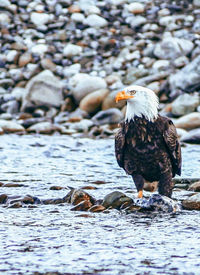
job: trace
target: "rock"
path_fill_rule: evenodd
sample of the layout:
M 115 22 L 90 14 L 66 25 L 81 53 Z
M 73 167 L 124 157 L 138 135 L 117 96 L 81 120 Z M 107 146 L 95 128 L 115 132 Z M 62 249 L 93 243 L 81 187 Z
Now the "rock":
M 104 206 L 100 205 L 96 205 L 92 206 L 92 207 L 87 210 L 94 213 L 96 213 L 103 212 L 106 208 Z
M 1 11 L 0 16 L 0 25 L 6 26 L 6 25 L 10 24 L 11 20 L 11 19 L 7 13 L 2 13 Z
M 85 19 L 85 16 L 81 13 L 74 13 L 71 15 L 71 19 L 75 22 L 79 22 L 83 23 Z
M 105 98 L 102 103 L 102 110 L 106 110 L 112 108 L 116 108 L 116 107 L 121 109 L 122 108 L 126 105 L 126 102 L 125 101 L 121 101 L 118 103 L 117 104 L 115 98 L 117 94 L 119 91 L 120 90 L 115 90 L 117 91 L 114 91 L 108 94 Z
M 90 15 L 85 19 L 83 23 L 90 26 L 90 27 L 97 28 L 102 28 L 107 26 L 108 24 L 107 20 L 100 16 L 95 14 L 92 14 Z
M 22 207 L 22 203 L 21 202 L 17 202 L 13 203 L 11 202 L 8 207 L 9 208 L 21 208 Z
M 193 183 L 189 186 L 188 191 L 200 192 L 200 181 L 196 181 L 198 182 Z
M 160 211 L 163 212 L 172 213 L 177 212 L 181 210 L 181 205 L 175 201 L 165 196 L 161 196 L 160 194 L 153 194 L 153 195 L 148 198 L 150 199 L 144 199 L 146 198 L 140 199 L 138 199 L 134 200 L 134 203 L 139 206 L 140 206 L 142 210 Z
M 183 116 L 175 121 L 174 123 L 177 128 L 182 128 L 186 130 L 188 130 L 198 128 L 200 127 L 200 113 L 198 112 L 194 112 Z
M 23 67 L 29 63 L 33 62 L 32 61 L 32 56 L 30 52 L 27 52 L 23 53 L 19 58 L 19 62 L 18 60 L 19 67 Z
M 4 132 L 8 133 L 23 132 L 25 131 L 24 127 L 20 125 L 20 124 L 15 121 L 9 121 L 1 119 L 0 120 L 0 128 L 2 128 Z
M 81 69 L 81 65 L 77 63 L 78 64 L 74 64 L 70 66 L 64 67 L 63 72 L 63 74 L 66 78 L 67 76 L 67 78 L 79 73 Z
M 157 44 L 154 50 L 154 55 L 159 58 L 164 59 L 170 59 L 172 60 L 177 58 L 180 56 L 186 55 L 190 53 L 192 50 L 194 46 L 194 45 L 191 41 L 183 39 L 172 37 L 165 37 L 162 42 Z
M 122 113 L 119 109 L 115 108 L 110 108 L 112 109 L 104 110 L 99 112 L 94 116 L 92 118 L 93 123 L 97 125 L 112 124 L 120 123 L 121 122 L 123 118 L 123 114 Z
M 74 207 L 69 210 L 73 211 L 86 211 L 92 207 L 92 206 L 91 202 L 86 200 L 87 201 L 82 201 L 78 204 L 74 206 Z
M 72 189 L 63 199 L 67 201 L 67 202 L 72 204 L 74 205 L 78 205 L 80 202 L 87 201 L 91 203 L 91 206 L 90 207 L 95 204 L 96 200 L 90 195 L 86 192 L 80 189 Z
M 200 7 L 200 0 L 193 0 L 193 5 L 199 7 Z
M 63 100 L 62 89 L 62 85 L 60 81 L 55 77 L 51 71 L 47 70 L 45 70 L 34 77 L 27 83 L 26 87 L 27 93 L 24 98 L 23 100 L 22 111 L 28 106 L 39 105 L 44 105 L 58 107 L 62 104 Z
M 86 95 L 90 93 L 101 89 L 105 89 L 107 86 L 105 80 L 99 77 L 93 76 L 91 76 L 87 74 L 82 73 L 78 73 L 71 78 L 69 82 L 70 89 L 77 103 L 79 103 Z
M 142 68 L 133 67 L 129 68 L 125 77 L 124 82 L 125 84 L 129 84 L 128 85 L 133 83 L 138 79 L 148 75 L 148 70 L 143 68 Z
M 144 12 L 144 5 L 142 3 L 136 2 L 134 2 L 130 4 L 127 6 L 128 11 L 134 14 L 139 14 Z
M 57 71 L 56 70 L 56 64 L 54 64 L 50 58 L 45 58 L 41 60 L 41 65 L 44 70 L 49 70 L 53 72 Z
M 8 197 L 6 194 L 1 194 L 0 197 L 0 204 L 3 204 L 7 201 Z
M 181 56 L 177 58 L 173 61 L 174 64 L 177 68 L 181 68 L 185 66 L 189 63 L 189 59 L 185 56 Z
M 1 109 L 4 111 L 9 114 L 17 114 L 19 111 L 20 108 L 19 104 L 20 106 L 19 102 L 18 102 L 15 100 L 11 100 L 1 105 Z
M 81 101 L 79 105 L 81 109 L 89 113 L 93 113 L 97 112 L 100 108 L 104 99 L 107 95 L 109 92 L 109 90 L 107 89 L 100 89 L 85 96 Z
M 169 60 L 157 60 L 159 61 L 155 61 L 152 67 L 155 71 L 160 71 L 164 70 L 169 69 L 170 64 Z
M 196 58 L 182 69 L 176 73 L 175 74 L 171 74 L 169 78 L 170 87 L 172 91 L 177 89 L 186 90 L 191 86 L 193 86 L 197 84 L 200 84 L 200 56 L 199 54 Z
M 199 128 L 192 130 L 188 132 L 187 132 L 181 136 L 181 141 L 183 142 L 195 144 L 200 144 L 200 128 Z
M 42 56 L 48 51 L 48 45 L 40 43 L 35 45 L 31 48 L 31 52 L 34 54 L 36 54 Z
M 28 129 L 27 127 L 27 132 L 32 133 L 32 132 L 44 134 L 49 134 L 53 133 L 56 129 L 56 127 L 50 122 L 42 122 L 35 124 L 31 126 Z
M 200 210 L 200 193 L 199 193 L 197 194 L 196 194 L 183 201 L 182 200 L 182 205 L 185 209 L 190 210 Z
M 172 109 L 171 111 L 173 115 L 175 115 L 182 116 L 190 113 L 195 111 L 195 110 L 200 103 L 200 95 L 197 93 L 193 93 L 195 94 L 183 94 L 177 97 L 172 103 Z
M 14 50 L 10 50 L 12 51 L 9 51 L 6 57 L 8 62 L 15 63 L 16 63 L 16 59 L 17 59 L 19 53 L 17 52 L 19 51 Z
M 12 188 L 15 187 L 13 188 L 20 187 L 24 187 L 24 185 L 23 184 L 11 183 L 7 183 L 2 186 L 4 187 Z
M 113 191 L 113 192 L 105 196 L 105 197 L 102 204 L 105 208 L 109 208 L 109 207 L 117 209 L 121 209 L 120 208 L 124 203 L 129 202 L 133 202 L 133 200 L 129 197 L 124 194 L 124 193 L 117 191 Z
M 39 26 L 44 25 L 48 23 L 51 17 L 49 14 L 42 13 L 32 12 L 30 18 L 33 23 L 37 26 Z
M 22 101 L 23 97 L 26 95 L 27 91 L 25 88 L 17 87 L 16 87 L 12 90 L 11 95 L 18 101 Z
M 83 47 L 72 44 L 68 44 L 68 46 L 67 44 L 63 50 L 63 52 L 64 56 L 69 57 L 80 55 L 82 52 L 82 48 Z
M 1 8 L 5 8 L 9 6 L 10 5 L 11 5 L 10 1 L 8 0 L 1 0 L 0 2 L 0 6 Z
M 184 135 L 188 133 L 186 130 L 180 128 L 176 128 L 178 137 L 179 138 L 181 139 L 183 135 Z
M 70 124 L 69 128 L 70 126 L 70 130 L 71 129 L 75 130 L 79 132 L 85 132 L 85 133 L 89 131 L 89 130 L 94 124 L 91 120 L 87 119 L 84 119 L 79 122 L 77 122 Z
M 59 186 L 52 186 L 51 185 L 50 190 L 60 190 L 65 189 L 65 187 Z

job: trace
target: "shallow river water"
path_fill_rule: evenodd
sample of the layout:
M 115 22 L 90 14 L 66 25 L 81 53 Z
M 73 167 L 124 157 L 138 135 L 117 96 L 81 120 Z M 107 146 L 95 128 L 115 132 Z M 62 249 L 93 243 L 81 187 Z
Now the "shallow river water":
M 107 213 L 99 213 L 77 212 L 70 211 L 71 205 L 64 204 L 60 205 L 38 205 L 32 208 L 26 207 L 15 209 L 0 206 L 0 274 L 42 274 L 46 272 L 54 272 L 70 274 L 200 274 L 200 212 L 185 210 L 178 214 L 127 214 L 114 210 Z M 0 139 L 0 158 L 1 164 L 0 181 L 4 183 L 19 183 L 25 185 L 21 187 L 0 188 L 0 194 L 15 195 L 24 195 L 29 194 L 43 199 L 48 198 L 62 198 L 68 193 L 68 189 L 56 190 L 50 190 L 51 186 L 58 185 L 64 187 L 70 186 L 78 188 L 90 185 L 98 188 L 87 191 L 97 198 L 102 198 L 111 191 L 118 190 L 127 193 L 131 196 L 136 196 L 133 181 L 117 165 L 114 155 L 114 139 L 99 140 L 81 139 L 74 139 L 70 137 L 57 135 L 53 136 L 31 135 L 20 136 L 16 135 L 2 135 Z M 183 177 L 200 178 L 200 146 L 188 145 L 183 151 Z M 100 185 L 95 183 L 97 180 L 105 183 Z

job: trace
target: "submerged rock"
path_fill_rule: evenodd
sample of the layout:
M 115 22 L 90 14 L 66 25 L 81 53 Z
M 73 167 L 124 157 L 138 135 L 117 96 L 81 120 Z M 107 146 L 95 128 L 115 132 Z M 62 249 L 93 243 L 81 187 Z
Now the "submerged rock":
M 196 182 L 191 184 L 188 189 L 190 191 L 200 192 L 200 181 L 198 181 Z
M 124 193 L 117 191 L 113 191 L 113 192 L 105 196 L 105 197 L 102 204 L 105 208 L 107 208 L 112 207 L 110 208 L 120 209 L 123 204 L 127 202 L 133 202 L 133 200 L 129 197 L 124 194 Z

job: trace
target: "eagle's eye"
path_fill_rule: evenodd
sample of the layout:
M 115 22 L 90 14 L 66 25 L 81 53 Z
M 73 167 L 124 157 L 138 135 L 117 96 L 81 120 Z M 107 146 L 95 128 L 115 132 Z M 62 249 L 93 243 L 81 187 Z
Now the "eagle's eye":
M 135 90 L 131 90 L 130 92 L 129 90 L 130 95 L 133 95 L 137 92 Z

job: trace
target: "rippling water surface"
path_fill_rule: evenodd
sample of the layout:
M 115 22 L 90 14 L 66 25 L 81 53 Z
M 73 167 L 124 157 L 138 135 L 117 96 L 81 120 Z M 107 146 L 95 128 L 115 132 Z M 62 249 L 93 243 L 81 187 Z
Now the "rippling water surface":
M 36 272 L 55 272 L 79 274 L 83 273 L 90 274 L 164 274 L 200 274 L 200 213 L 196 211 L 184 211 L 177 215 L 161 214 L 131 214 L 127 215 L 118 211 L 113 210 L 108 213 L 100 213 L 74 212 L 70 211 L 71 206 L 66 204 L 60 205 L 38 205 L 32 208 L 28 207 L 13 209 L 0 206 L 0 271 L 9 274 L 32 274 Z M 38 136 L 28 135 L 24 136 L 10 135 L 2 135 L 0 139 L 0 153 L 1 166 L 0 181 L 4 183 L 14 182 L 23 184 L 23 187 L 13 188 L 0 187 L 0 194 L 4 193 L 10 196 L 28 194 L 42 198 L 60 198 L 65 196 L 68 190 L 63 189 L 58 191 L 50 190 L 50 186 L 57 185 L 65 187 L 70 186 L 78 188 L 88 185 L 98 187 L 88 192 L 97 198 L 102 198 L 112 190 L 120 190 L 134 197 L 134 186 L 131 179 L 118 167 L 114 156 L 113 139 L 102 140 L 76 139 L 66 136 Z M 188 145 L 183 151 L 183 177 L 200 177 L 200 146 Z M 94 181 L 103 181 L 106 183 L 98 186 Z

